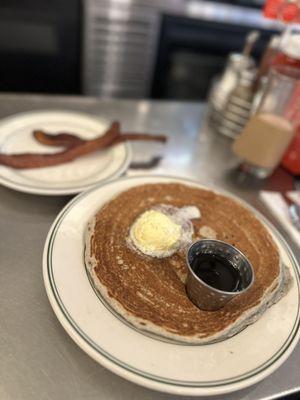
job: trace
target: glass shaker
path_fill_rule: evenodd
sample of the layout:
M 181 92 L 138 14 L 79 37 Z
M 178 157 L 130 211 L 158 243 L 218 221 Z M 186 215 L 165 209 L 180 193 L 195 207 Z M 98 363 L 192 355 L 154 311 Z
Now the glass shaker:
M 254 66 L 254 61 L 251 57 L 238 53 L 231 53 L 228 57 L 225 70 L 220 80 L 217 82 L 215 84 L 210 95 L 209 101 L 214 108 L 219 111 L 222 111 L 225 105 L 226 105 L 227 99 L 230 93 L 236 86 L 239 76 L 240 72 L 246 69 L 250 68 Z
M 236 138 L 240 133 L 240 132 L 246 124 L 250 115 L 252 107 L 254 93 L 253 88 L 256 75 L 256 69 L 246 70 L 241 71 L 236 86 L 229 95 L 225 106 L 220 116 L 219 124 L 216 130 L 220 133 L 231 138 Z
M 240 135 L 233 144 L 233 151 L 241 160 L 241 169 L 260 178 L 265 178 L 272 174 L 273 170 L 278 166 L 295 133 L 295 116 L 299 115 L 300 99 L 299 93 L 300 85 L 300 69 L 284 65 L 278 65 L 271 68 L 267 86 L 257 111 L 250 119 Z

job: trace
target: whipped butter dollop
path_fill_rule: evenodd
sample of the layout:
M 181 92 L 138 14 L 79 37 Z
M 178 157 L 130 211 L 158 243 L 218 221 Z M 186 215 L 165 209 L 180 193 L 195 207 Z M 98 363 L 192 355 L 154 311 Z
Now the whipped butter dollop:
M 159 257 L 163 257 L 167 255 L 175 248 L 181 236 L 181 226 L 175 223 L 170 217 L 159 211 L 153 210 L 149 210 L 140 215 L 133 225 L 130 231 L 130 236 L 133 243 L 137 248 L 145 254 Z
M 188 207 L 178 208 L 166 205 L 158 205 L 151 209 L 144 212 L 138 217 L 130 228 L 129 241 L 134 248 L 146 255 L 160 258 L 170 256 L 185 245 L 190 244 L 194 230 L 190 219 L 201 217 L 200 211 L 195 207 Z

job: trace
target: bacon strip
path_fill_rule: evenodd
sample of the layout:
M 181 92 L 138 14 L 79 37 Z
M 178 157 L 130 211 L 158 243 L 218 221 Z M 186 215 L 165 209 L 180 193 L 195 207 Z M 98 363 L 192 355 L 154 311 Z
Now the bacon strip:
M 113 145 L 114 144 L 125 141 L 141 141 L 139 140 L 148 141 L 156 141 L 164 143 L 167 141 L 167 137 L 163 135 L 158 135 L 143 133 L 123 133 L 113 141 Z
M 10 154 L 0 154 L 0 164 L 18 169 L 37 168 L 62 164 L 73 160 L 81 156 L 106 147 L 128 140 L 145 140 L 166 142 L 167 137 L 163 135 L 153 135 L 141 133 L 120 133 L 120 124 L 114 121 L 110 127 L 104 135 L 90 140 L 84 140 L 75 135 L 68 133 L 49 134 L 40 130 L 33 131 L 34 138 L 40 143 L 50 146 L 61 146 L 65 147 L 65 150 L 53 154 L 45 153 L 40 154 L 34 153 Z
M 8 166 L 16 169 L 35 168 L 57 165 L 71 161 L 81 156 L 92 152 L 98 149 L 107 147 L 120 135 L 118 122 L 114 122 L 104 135 L 95 139 L 85 141 L 80 144 L 71 146 L 60 152 L 52 154 L 46 153 L 47 154 L 28 153 L 14 154 L 8 155 L 4 154 L 0 154 L 0 164 Z
M 50 146 L 59 146 L 68 147 L 80 144 L 86 141 L 73 134 L 66 133 L 50 134 L 40 130 L 36 130 L 32 132 L 34 137 L 39 143 Z
M 87 141 L 73 134 L 67 133 L 50 134 L 40 130 L 35 130 L 37 131 L 33 131 L 33 136 L 39 143 L 44 144 L 50 146 L 63 146 L 67 147 L 72 146 L 86 142 Z M 113 144 L 119 143 L 125 141 L 136 141 L 140 140 L 151 141 L 158 141 L 163 143 L 167 141 L 167 137 L 163 135 L 155 135 L 143 133 L 123 133 L 116 138 L 113 142 Z

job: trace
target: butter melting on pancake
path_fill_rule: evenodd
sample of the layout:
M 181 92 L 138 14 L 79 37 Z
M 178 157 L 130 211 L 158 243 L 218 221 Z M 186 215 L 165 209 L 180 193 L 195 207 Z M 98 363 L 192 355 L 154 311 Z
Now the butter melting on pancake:
M 129 242 L 135 248 L 144 254 L 154 257 L 167 257 L 173 254 L 180 249 L 188 245 L 192 242 L 192 238 L 194 231 L 190 218 L 200 218 L 200 211 L 195 207 L 185 207 L 181 209 L 165 205 L 158 205 L 151 209 L 146 211 L 139 216 L 134 222 L 130 229 Z
M 103 206 L 90 222 L 86 239 L 86 261 L 89 273 L 98 291 L 120 315 L 137 327 L 165 337 L 191 343 L 207 343 L 230 337 L 258 318 L 269 306 L 282 297 L 286 287 L 285 273 L 281 266 L 278 249 L 267 230 L 251 211 L 232 199 L 211 191 L 178 184 L 149 184 L 132 188 L 122 193 Z M 146 256 L 128 246 L 127 241 L 132 226 L 139 216 L 148 210 L 155 209 L 158 204 L 162 204 L 180 209 L 188 205 L 192 205 L 201 211 L 201 219 L 192 219 L 194 235 L 199 235 L 200 227 L 210 227 L 214 232 L 217 239 L 225 241 L 235 246 L 245 254 L 253 265 L 255 276 L 255 282 L 248 292 L 235 298 L 218 311 L 209 312 L 198 309 L 187 297 L 185 287 L 187 272 L 185 251 L 181 249 L 168 257 L 160 258 Z

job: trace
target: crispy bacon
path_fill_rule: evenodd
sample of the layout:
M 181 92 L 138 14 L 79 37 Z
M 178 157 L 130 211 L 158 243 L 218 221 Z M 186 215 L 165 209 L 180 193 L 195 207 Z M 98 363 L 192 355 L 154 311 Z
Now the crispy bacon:
M 104 148 L 110 145 L 113 141 L 116 138 L 120 135 L 119 130 L 119 122 L 114 122 L 104 135 L 95 139 L 85 141 L 82 143 L 68 147 L 64 150 L 57 153 L 48 154 L 50 153 L 39 154 L 35 153 L 28 153 L 5 155 L 7 154 L 0 154 L 0 164 L 8 166 L 16 169 L 35 168 L 57 165 L 71 161 L 81 156 L 92 152 L 98 149 Z
M 167 141 L 167 137 L 163 135 L 158 135 L 143 133 L 123 133 L 115 139 L 114 138 L 113 144 L 126 141 L 141 141 L 139 140 L 146 141 L 156 141 L 164 143 Z
M 73 134 L 66 133 L 50 134 L 40 130 L 36 130 L 32 132 L 34 137 L 39 143 L 49 146 L 59 146 L 68 147 L 80 144 L 86 141 Z
M 9 154 L 0 154 L 0 164 L 14 168 L 19 169 L 34 168 L 38 168 L 62 164 L 73 160 L 79 157 L 90 153 L 97 150 L 102 149 L 121 142 L 129 140 L 145 140 L 166 142 L 167 137 L 163 135 L 153 135 L 141 133 L 120 133 L 120 124 L 117 122 L 113 122 L 105 134 L 99 137 L 89 140 L 85 140 L 73 134 L 67 133 L 50 134 L 40 130 L 33 131 L 34 138 L 40 143 L 50 146 L 62 146 L 66 148 L 59 152 L 50 154 L 45 152 L 41 154 L 35 153 Z
M 36 140 L 42 144 L 50 146 L 63 146 L 67 147 L 72 146 L 86 142 L 87 141 L 73 134 L 68 133 L 50 134 L 40 130 L 32 131 Z M 119 135 L 115 140 L 114 138 L 113 144 L 119 143 L 125 141 L 137 141 L 141 140 L 148 141 L 158 141 L 163 143 L 167 141 L 167 137 L 163 135 L 155 135 L 143 133 L 124 133 Z

